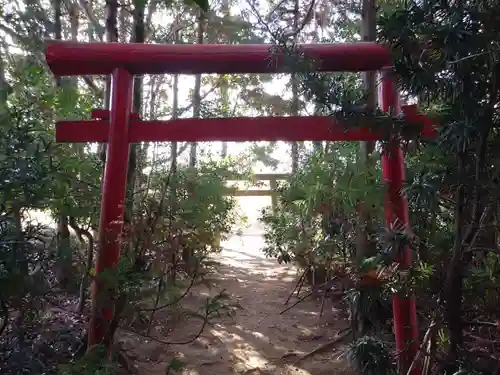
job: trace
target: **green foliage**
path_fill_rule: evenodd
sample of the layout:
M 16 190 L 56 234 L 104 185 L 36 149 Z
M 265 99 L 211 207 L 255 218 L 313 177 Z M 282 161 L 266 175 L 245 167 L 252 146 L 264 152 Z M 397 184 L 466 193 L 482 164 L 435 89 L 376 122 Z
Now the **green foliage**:
M 207 232 L 224 233 L 229 233 L 235 218 L 230 215 L 235 206 L 235 201 L 233 198 L 224 196 L 226 188 L 225 184 L 227 180 L 222 175 L 229 170 L 212 164 L 203 164 L 195 169 L 186 169 L 178 171 L 176 184 L 187 186 L 185 190 L 181 193 L 184 199 L 179 202 L 179 211 L 181 219 L 193 228 L 202 229 Z
M 177 372 L 181 371 L 185 365 L 185 363 L 178 359 L 173 359 L 169 361 L 165 375 L 169 375 L 173 371 L 174 373 Z
M 498 301 L 497 260 L 498 254 L 498 207 L 498 143 L 498 106 L 500 87 L 498 78 L 499 56 L 499 30 L 492 21 L 498 17 L 498 2 L 478 1 L 457 2 L 433 0 L 429 1 L 412 1 L 401 5 L 399 9 L 383 4 L 379 39 L 393 49 L 395 71 L 404 91 L 418 99 L 422 110 L 428 110 L 440 127 L 440 138 L 435 142 L 421 142 L 416 134 L 421 128 L 393 114 L 382 114 L 379 110 L 369 111 L 363 106 L 365 99 L 353 85 L 343 85 L 334 81 L 334 76 L 314 72 L 315 62 L 299 54 L 291 38 L 277 38 L 276 55 L 285 54 L 285 61 L 301 80 L 300 92 L 309 100 L 315 103 L 317 111 L 338 118 L 349 128 L 367 124 L 371 129 L 384 132 L 383 148 L 390 141 L 406 138 L 407 182 L 404 193 L 409 199 L 411 231 L 398 223 L 382 231 L 382 214 L 379 209 L 369 213 L 374 222 L 370 232 L 377 248 L 376 255 L 361 262 L 360 271 L 390 269 L 385 289 L 392 293 L 412 291 L 418 293 L 419 309 L 428 317 L 444 319 L 448 327 L 443 331 L 449 344 L 445 349 L 448 357 L 455 361 L 455 368 L 446 372 L 453 373 L 461 362 L 474 362 L 471 368 L 488 368 L 490 373 L 497 366 L 469 354 L 479 345 L 470 338 L 464 321 L 498 320 L 498 312 L 493 307 Z M 317 195 L 293 190 L 286 186 L 285 191 L 294 193 L 289 201 L 299 200 L 300 204 L 288 205 L 277 216 L 267 212 L 263 219 L 271 229 L 268 238 L 268 253 L 278 258 L 298 262 L 297 253 L 309 253 L 321 244 L 312 240 L 325 234 L 324 226 L 314 219 L 336 210 L 329 209 L 320 213 L 309 208 Z M 328 197 L 328 201 L 355 224 L 356 218 L 353 201 L 369 202 L 375 194 L 356 196 L 356 190 L 343 189 L 345 196 L 337 191 Z M 415 262 L 408 278 L 401 278 L 388 266 L 405 245 L 412 248 Z M 353 248 L 356 233 L 350 228 L 342 238 Z M 359 369 L 365 369 L 364 364 L 377 364 L 379 360 L 360 361 Z M 322 264 L 329 264 L 316 256 L 313 261 Z M 388 369 L 376 368 L 376 373 L 388 373 Z M 341 178 L 333 178 L 335 190 Z M 377 173 L 373 163 L 368 169 Z M 383 202 L 379 194 L 376 205 Z M 304 181 L 302 186 L 315 186 Z M 304 263 L 311 264 L 310 256 Z
M 210 162 L 206 164 L 201 164 L 195 168 L 179 168 L 172 178 L 171 183 L 173 188 L 169 190 L 169 194 L 166 198 L 168 202 L 176 202 L 165 209 L 169 212 L 166 216 L 174 219 L 172 223 L 173 230 L 179 233 L 183 246 L 202 251 L 209 246 L 214 246 L 216 238 L 220 235 L 224 238 L 231 230 L 237 219 L 235 211 L 236 201 L 231 196 L 225 196 L 227 177 L 231 172 L 226 167 Z
M 30 58 L 23 59 L 18 58 L 17 65 L 8 65 L 10 74 L 20 77 L 12 85 L 8 96 L 5 110 L 0 113 L 2 128 L 0 136 L 0 178 L 2 182 L 0 189 L 0 211 L 2 215 L 2 236 L 17 236 L 18 242 L 10 242 L 14 246 L 4 247 L 6 258 L 24 262 L 22 267 L 18 264 L 11 264 L 6 272 L 11 276 L 28 277 L 24 274 L 33 270 L 28 260 L 34 248 L 41 247 L 39 228 L 31 226 L 22 229 L 21 224 L 25 224 L 24 213 L 32 209 L 70 212 L 75 202 L 79 201 L 80 210 L 71 213 L 74 217 L 90 216 L 92 212 L 91 205 L 98 198 L 98 191 L 87 188 L 97 181 L 95 158 L 90 153 L 85 157 L 78 156 L 70 147 L 54 143 L 53 119 L 59 114 L 70 115 L 89 108 L 87 98 L 83 96 L 71 105 L 67 98 L 75 96 L 69 88 L 54 89 L 46 73 Z
M 367 128 L 380 135 L 380 142 L 382 150 L 390 153 L 390 145 L 410 142 L 412 140 L 418 140 L 424 123 L 411 122 L 402 114 L 395 112 L 395 108 L 390 108 L 387 113 L 378 108 L 367 108 L 366 103 L 366 97 L 360 88 L 361 83 L 358 75 L 350 74 L 326 74 L 318 70 L 320 63 L 312 58 L 304 55 L 298 48 L 296 43 L 291 41 L 285 34 L 277 37 L 273 58 L 284 60 L 285 69 L 296 74 L 299 84 L 299 92 L 308 101 L 314 103 L 316 113 L 333 117 L 347 129 Z
M 1 214 L 0 219 L 0 313 L 3 319 L 9 319 L 8 311 L 13 308 L 17 309 L 21 314 L 25 314 L 25 319 L 35 318 L 43 298 L 48 288 L 47 280 L 41 272 L 35 268 L 35 264 L 44 264 L 47 260 L 46 250 L 42 242 L 36 237 L 40 229 L 36 227 L 28 225 L 23 228 L 19 228 L 19 220 L 11 215 Z
M 414 277 L 415 283 L 421 290 L 429 290 L 431 279 L 435 271 L 435 267 L 431 264 L 420 261 L 412 270 L 412 276 Z
M 497 60 L 497 49 L 498 30 L 490 25 L 485 11 L 492 17 L 499 11 L 493 4 L 479 0 L 463 2 L 458 7 L 450 7 L 445 3 L 439 1 L 417 2 L 409 2 L 407 7 L 388 14 L 381 18 L 381 37 L 394 47 L 396 70 L 400 74 L 404 88 L 415 94 L 422 94 L 431 100 L 442 100 L 453 107 L 461 106 L 469 121 L 474 119 L 478 120 L 484 116 L 489 104 L 485 97 L 490 88 L 484 78 L 490 75 Z
M 49 140 L 43 137 L 45 135 L 39 127 L 39 123 L 34 116 L 36 109 L 23 107 L 10 110 L 4 114 L 1 120 L 4 125 L 0 142 L 2 153 L 0 157 L 0 175 L 3 180 L 1 202 L 7 206 L 2 209 L 9 210 L 13 202 L 23 202 L 25 206 L 34 206 L 45 200 L 50 191 L 51 181 L 53 183 L 51 163 L 46 157 L 49 151 L 50 145 Z
M 394 359 L 391 353 L 391 349 L 387 344 L 376 338 L 371 336 L 365 336 L 351 343 L 350 343 L 345 353 L 346 358 L 351 362 L 361 375 L 386 375 L 397 374 Z
M 443 310 L 446 327 L 439 330 L 438 340 L 447 356 L 456 362 L 447 372 L 452 374 L 463 363 L 469 364 L 464 367 L 491 373 L 497 364 L 477 358 L 472 352 L 479 345 L 467 336 L 463 321 L 498 320 L 498 313 L 493 306 L 498 305 L 498 282 L 494 276 L 498 262 L 496 219 L 498 215 L 496 206 L 498 186 L 498 128 L 500 124 L 498 114 L 499 85 L 497 77 L 499 60 L 498 50 L 499 29 L 492 20 L 498 17 L 498 2 L 477 0 L 456 3 L 432 0 L 423 2 L 411 1 L 400 9 L 383 14 L 380 20 L 380 40 L 392 47 L 395 69 L 404 90 L 419 98 L 421 104 L 426 106 L 440 125 L 440 137 L 438 141 L 415 153 L 410 160 L 410 185 L 406 188 L 413 209 L 411 221 L 415 223 L 415 232 L 420 239 L 419 256 L 424 263 L 433 265 L 433 272 L 425 271 L 428 288 L 419 290 L 422 303 L 428 314 L 434 316 Z
M 102 345 L 98 345 L 83 357 L 69 364 L 60 366 L 58 373 L 58 375 L 111 375 L 116 373 L 116 365 L 106 359 L 106 348 Z
M 174 170 L 154 169 L 149 178 L 149 188 L 141 204 L 142 209 L 135 212 L 131 232 L 127 238 L 131 245 L 124 247 L 119 267 L 109 276 L 110 282 L 128 295 L 131 301 L 141 304 L 145 301 L 163 305 L 174 304 L 182 299 L 185 290 L 206 273 L 204 268 L 209 263 L 207 257 L 212 253 L 220 251 L 220 240 L 225 238 L 231 231 L 238 218 L 235 199 L 226 195 L 226 183 L 230 175 L 238 174 L 229 158 L 223 162 L 212 162 L 200 163 L 196 168 L 186 167 L 178 167 Z M 137 269 L 138 259 L 151 266 L 148 273 Z M 151 277 L 161 281 L 159 286 L 151 287 Z
M 207 12 L 209 9 L 209 1 L 207 0 L 184 0 L 184 3 L 189 6 L 194 5 L 198 6 L 203 12 Z
M 0 136 L 0 234 L 0 311 L 2 322 L 12 323 L 14 313 L 16 325 L 6 324 L 1 339 L 2 369 L 8 372 L 27 367 L 34 373 L 50 372 L 55 364 L 53 358 L 46 360 L 47 357 L 69 357 L 74 349 L 70 343 L 63 344 L 64 350 L 57 349 L 51 344 L 59 341 L 58 331 L 52 332 L 42 323 L 47 301 L 53 299 L 58 269 L 55 265 L 65 255 L 71 267 L 74 254 L 70 252 L 58 253 L 53 250 L 54 236 L 53 230 L 30 222 L 28 218 L 33 210 L 56 214 L 62 212 L 73 217 L 78 221 L 89 221 L 96 220 L 95 212 L 99 195 L 99 171 L 95 156 L 90 152 L 84 153 L 83 147 L 57 144 L 54 139 L 54 121 L 58 116 L 72 117 L 79 116 L 90 108 L 90 96 L 77 94 L 71 85 L 64 84 L 59 88 L 54 87 L 51 78 L 31 53 L 27 56 L 11 55 L 2 62 L 9 80 L 9 89 L 0 113 L 0 122 L 2 129 Z M 33 341 L 35 337 L 47 347 L 43 349 L 45 359 L 40 359 L 40 344 Z
M 261 218 L 267 229 L 265 236 L 266 246 L 264 250 L 268 256 L 274 257 L 281 262 L 294 262 L 304 266 L 315 264 L 330 264 L 334 259 L 346 261 L 353 253 L 352 234 L 357 202 L 361 200 L 373 207 L 373 212 L 381 212 L 380 202 L 383 201 L 383 192 L 378 171 L 362 170 L 356 166 L 356 149 L 349 145 L 337 143 L 329 146 L 327 152 L 310 154 L 289 181 L 279 187 L 279 210 L 274 214 L 270 208 L 265 209 Z
M 258 143 L 253 143 L 250 148 L 249 157 L 253 159 L 252 162 L 260 162 L 267 166 L 274 168 L 278 168 L 280 161 L 276 159 L 271 156 L 272 151 L 275 149 L 276 144 L 275 142 L 265 143 L 266 144 Z
M 22 79 L 17 81 L 9 98 L 7 110 L 1 113 L 2 133 L 0 137 L 0 175 L 3 182 L 0 194 L 0 201 L 6 210 L 14 201 L 24 208 L 51 209 L 55 212 L 72 210 L 72 216 L 92 216 L 98 196 L 98 186 L 99 172 L 96 156 L 90 153 L 76 153 L 74 148 L 54 142 L 53 120 L 58 115 L 69 117 L 87 110 L 90 105 L 87 97 L 81 96 L 76 100 L 67 98 L 75 98 L 74 90 L 69 87 L 54 90 L 45 72 L 28 60 L 19 64 L 12 73 L 18 74 L 17 68 L 22 70 Z

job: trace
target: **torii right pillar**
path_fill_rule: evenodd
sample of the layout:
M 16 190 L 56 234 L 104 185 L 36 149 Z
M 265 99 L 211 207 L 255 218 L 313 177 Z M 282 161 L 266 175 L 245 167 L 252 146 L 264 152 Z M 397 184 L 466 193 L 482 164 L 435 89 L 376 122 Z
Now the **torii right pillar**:
M 408 203 L 402 192 L 405 176 L 405 168 L 403 151 L 400 145 L 393 144 L 382 155 L 382 177 L 388 187 L 385 205 L 385 212 L 386 224 L 390 228 L 397 222 L 407 228 L 409 227 Z M 398 294 L 393 297 L 394 332 L 400 374 L 406 374 L 410 367 L 418 351 L 419 343 L 419 333 L 417 323 L 415 296 Z M 392 78 L 392 68 L 384 68 L 381 73 L 380 107 L 382 111 L 397 114 L 401 112 L 398 90 Z M 412 265 L 412 250 L 407 246 L 401 252 L 396 260 L 399 264 L 400 271 L 403 278 Z M 414 364 L 411 375 L 421 375 L 421 366 L 418 364 Z

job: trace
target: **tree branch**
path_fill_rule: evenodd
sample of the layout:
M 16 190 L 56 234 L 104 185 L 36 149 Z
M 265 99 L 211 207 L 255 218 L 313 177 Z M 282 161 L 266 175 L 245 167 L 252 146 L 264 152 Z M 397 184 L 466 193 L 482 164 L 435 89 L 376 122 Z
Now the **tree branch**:
M 80 6 L 83 10 L 86 16 L 89 21 L 93 26 L 96 33 L 100 41 L 103 41 L 104 39 L 105 28 L 100 23 L 98 19 L 90 8 L 88 2 L 85 0 L 78 0 L 78 2 Z

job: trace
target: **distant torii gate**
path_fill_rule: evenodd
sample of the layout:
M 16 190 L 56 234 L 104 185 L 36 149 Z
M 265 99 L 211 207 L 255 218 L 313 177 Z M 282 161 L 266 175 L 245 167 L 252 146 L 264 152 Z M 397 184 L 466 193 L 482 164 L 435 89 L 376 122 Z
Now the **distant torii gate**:
M 355 141 L 377 141 L 383 136 L 366 127 L 349 130 L 330 117 L 309 116 L 248 118 L 194 119 L 156 120 L 144 121 L 132 111 L 133 76 L 139 74 L 190 74 L 211 73 L 228 74 L 285 72 L 283 55 L 272 54 L 273 45 L 185 45 L 49 42 L 46 51 L 47 64 L 55 76 L 94 75 L 112 75 L 111 111 L 103 110 L 93 111 L 93 120 L 71 121 L 59 121 L 56 125 L 56 141 L 61 142 L 108 142 L 108 149 L 104 177 L 99 234 L 100 249 L 97 261 L 97 276 L 106 269 L 115 267 L 119 259 L 120 251 L 119 237 L 122 231 L 129 150 L 129 143 L 148 141 Z M 399 107 L 398 94 L 386 67 L 391 66 L 391 53 L 384 46 L 367 42 L 346 44 L 310 44 L 297 47 L 304 55 L 318 61 L 318 71 L 347 71 L 354 72 L 382 70 L 381 109 L 388 112 L 390 108 L 402 111 L 410 122 L 426 124 L 423 131 L 424 136 L 432 137 L 435 133 L 427 117 L 418 114 L 414 106 Z M 382 156 L 383 177 L 388 185 L 385 213 L 387 224 L 391 225 L 397 220 L 409 226 L 407 202 L 401 193 L 404 177 L 404 157 L 401 149 L 396 147 Z M 418 334 L 415 299 L 396 295 L 393 301 L 394 327 L 401 368 L 408 369 L 418 349 Z M 93 312 L 89 329 L 89 347 L 103 342 L 108 321 L 112 318 L 113 308 L 98 301 L 96 297 L 103 284 L 96 280 L 93 289 Z M 402 270 L 411 267 L 412 254 L 409 248 L 398 260 Z M 412 374 L 418 375 L 422 372 L 417 365 Z

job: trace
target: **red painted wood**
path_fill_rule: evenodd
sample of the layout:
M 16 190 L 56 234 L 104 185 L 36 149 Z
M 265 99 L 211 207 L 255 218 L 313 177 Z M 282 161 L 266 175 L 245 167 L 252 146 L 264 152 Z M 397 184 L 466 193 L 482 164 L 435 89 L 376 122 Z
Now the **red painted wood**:
M 56 76 L 73 75 L 92 75 L 109 74 L 116 68 L 124 68 L 133 74 L 158 74 L 173 73 L 186 74 L 209 73 L 272 73 L 283 72 L 284 65 L 281 57 L 270 52 L 273 46 L 264 44 L 227 44 L 223 45 L 211 44 L 149 44 L 127 43 L 86 43 L 49 41 L 46 48 L 46 60 L 51 70 Z M 317 60 L 319 71 L 349 71 L 349 72 L 376 70 L 391 62 L 391 54 L 387 48 L 379 44 L 367 42 L 341 44 L 304 44 L 299 47 L 304 54 Z
M 323 140 L 336 141 L 373 141 L 381 139 L 381 135 L 370 131 L 366 128 L 351 129 L 347 131 L 343 125 L 338 123 L 331 117 L 275 117 L 253 118 L 248 117 L 220 119 L 180 119 L 164 121 L 143 121 L 130 119 L 129 142 L 134 143 L 138 142 L 197 141 L 233 141 L 237 142 L 252 141 L 319 141 Z M 56 141 L 61 142 L 108 142 L 108 125 L 106 120 L 84 120 L 82 121 L 60 121 L 56 123 Z M 435 130 L 429 125 L 422 130 L 423 137 L 435 137 Z
M 106 285 L 98 278 L 105 270 L 115 268 L 119 260 L 120 254 L 120 243 L 119 239 L 123 228 L 123 222 L 129 150 L 128 133 L 132 99 L 133 77 L 130 73 L 123 69 L 116 69 L 113 73 L 112 113 L 108 126 L 110 143 L 108 143 L 102 193 L 99 232 L 99 248 L 96 265 L 96 271 L 97 277 L 93 284 L 92 302 L 93 306 L 89 327 L 88 343 L 89 347 L 102 343 L 113 315 L 113 301 L 109 300 L 110 296 L 106 295 L 104 301 L 101 293 L 106 293 Z
M 92 109 L 91 113 L 91 117 L 94 119 L 101 120 L 109 120 L 109 119 L 111 115 L 111 111 L 104 109 Z M 140 119 L 140 117 L 138 113 L 131 113 L 130 115 L 130 119 Z
M 56 127 L 56 142 L 108 142 L 109 134 L 109 125 L 108 121 L 102 120 L 79 120 L 75 121 L 67 120 L 57 121 L 55 125 Z
M 404 155 L 401 147 L 395 146 L 382 155 L 382 176 L 388 188 L 385 204 L 385 213 L 387 226 L 391 228 L 396 222 L 409 228 L 408 202 L 402 193 L 405 177 Z M 393 300 L 394 330 L 400 372 L 406 374 L 419 348 L 419 337 L 416 310 L 416 304 L 414 296 L 406 296 L 394 295 Z M 388 112 L 391 107 L 396 114 L 401 111 L 398 94 L 389 72 L 383 72 L 380 100 L 380 106 L 382 110 Z M 401 269 L 406 270 L 412 266 L 412 250 L 408 246 L 402 250 L 401 256 L 396 260 L 399 264 Z M 404 110 L 407 116 L 423 119 L 427 124 L 431 121 L 424 116 L 419 116 L 416 111 L 416 106 L 407 106 Z M 411 375 L 421 375 L 421 367 L 417 364 L 412 371 Z
M 97 109 L 92 109 L 91 114 L 92 119 L 97 119 L 99 120 L 104 119 L 109 120 L 110 116 L 110 111 L 105 109 L 101 109 L 95 108 Z

